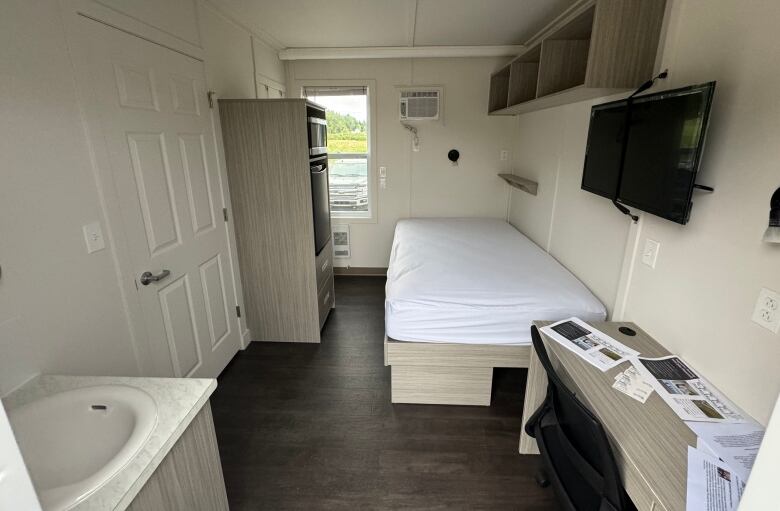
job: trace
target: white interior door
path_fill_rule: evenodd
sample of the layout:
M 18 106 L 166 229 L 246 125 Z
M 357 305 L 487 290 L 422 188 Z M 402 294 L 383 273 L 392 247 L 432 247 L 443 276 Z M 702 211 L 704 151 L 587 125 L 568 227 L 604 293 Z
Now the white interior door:
M 79 22 L 90 76 L 80 78 L 92 88 L 94 107 L 110 167 L 143 317 L 143 328 L 148 336 L 154 372 L 160 376 L 217 376 L 239 349 L 240 336 L 235 319 L 236 309 L 228 248 L 228 240 L 222 212 L 223 203 L 211 122 L 209 117 L 203 63 L 180 53 L 83 17 Z

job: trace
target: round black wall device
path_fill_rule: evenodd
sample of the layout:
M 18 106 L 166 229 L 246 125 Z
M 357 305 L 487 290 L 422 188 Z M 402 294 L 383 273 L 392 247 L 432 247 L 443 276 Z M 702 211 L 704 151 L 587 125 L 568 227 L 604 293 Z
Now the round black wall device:
M 454 163 L 457 163 L 458 160 L 460 155 L 458 150 L 454 149 L 453 149 L 449 151 L 447 155 L 449 160 Z

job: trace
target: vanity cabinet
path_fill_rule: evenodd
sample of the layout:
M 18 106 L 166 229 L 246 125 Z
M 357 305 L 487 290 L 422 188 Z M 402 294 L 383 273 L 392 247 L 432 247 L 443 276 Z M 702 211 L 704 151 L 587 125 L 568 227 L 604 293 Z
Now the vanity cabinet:
M 213 420 L 209 403 L 206 403 L 139 492 L 128 508 L 131 511 L 225 511 L 229 509 L 218 450 Z

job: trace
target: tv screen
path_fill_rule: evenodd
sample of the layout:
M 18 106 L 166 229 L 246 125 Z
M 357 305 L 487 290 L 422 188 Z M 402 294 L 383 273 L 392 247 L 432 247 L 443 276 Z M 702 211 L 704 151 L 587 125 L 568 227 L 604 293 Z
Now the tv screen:
M 710 83 L 635 97 L 628 113 L 626 100 L 596 106 L 592 109 L 582 188 L 605 197 L 684 225 L 689 220 L 692 194 L 701 154 L 715 83 Z
M 625 139 L 626 123 L 626 101 L 594 106 L 591 112 L 590 124 L 587 143 L 585 163 L 581 188 L 612 200 L 616 199 L 620 176 L 622 147 Z

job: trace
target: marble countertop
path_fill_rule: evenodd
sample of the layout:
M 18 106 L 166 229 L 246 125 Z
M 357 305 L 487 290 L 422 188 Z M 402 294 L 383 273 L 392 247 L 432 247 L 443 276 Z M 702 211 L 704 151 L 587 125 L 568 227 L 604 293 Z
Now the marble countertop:
M 215 379 L 103 377 L 40 375 L 3 399 L 3 403 L 8 413 L 17 407 L 59 392 L 96 385 L 119 384 L 138 388 L 148 393 L 158 403 L 158 419 L 155 427 L 144 445 L 132 460 L 103 486 L 75 506 L 73 511 L 86 511 L 125 510 L 129 505 L 207 401 L 218 385 Z

